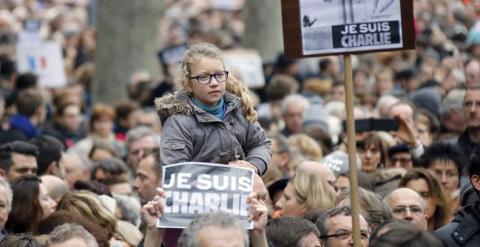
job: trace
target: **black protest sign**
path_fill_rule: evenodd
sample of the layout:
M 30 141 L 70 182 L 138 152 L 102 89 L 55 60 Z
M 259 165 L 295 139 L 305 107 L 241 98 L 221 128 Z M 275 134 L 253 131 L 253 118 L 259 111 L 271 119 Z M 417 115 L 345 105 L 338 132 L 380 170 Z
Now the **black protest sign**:
M 332 26 L 332 30 L 333 48 L 348 48 L 370 46 L 377 46 L 388 45 L 401 44 L 401 36 L 399 28 L 399 21 L 388 21 L 384 22 L 363 23 L 343 25 L 338 25 Z
M 208 163 L 194 162 L 183 163 L 175 164 L 164 167 L 163 188 L 165 190 L 166 196 L 164 203 L 164 212 L 157 223 L 157 227 L 162 228 L 185 228 L 198 214 L 202 214 L 220 211 L 231 213 L 237 216 L 246 229 L 252 229 L 252 224 L 248 218 L 248 206 L 246 203 L 247 196 L 251 193 L 253 185 L 253 171 L 248 169 L 240 168 L 231 166 Z
M 296 58 L 340 54 L 356 54 L 383 51 L 414 49 L 415 41 L 415 34 L 413 18 L 413 0 L 306 0 L 282 0 L 282 15 L 285 52 L 287 56 Z

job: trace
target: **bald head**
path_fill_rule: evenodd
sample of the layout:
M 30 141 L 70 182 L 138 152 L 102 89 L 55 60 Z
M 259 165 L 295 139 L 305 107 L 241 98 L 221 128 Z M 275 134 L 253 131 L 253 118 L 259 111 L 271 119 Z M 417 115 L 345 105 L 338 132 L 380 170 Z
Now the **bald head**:
M 297 169 L 305 172 L 309 174 L 314 174 L 319 176 L 325 179 L 331 187 L 335 190 L 335 184 L 336 178 L 332 170 L 320 162 L 310 161 L 304 161 L 299 165 Z
M 384 200 L 389 205 L 392 210 L 393 217 L 400 220 L 404 220 L 416 226 L 417 228 L 427 230 L 427 217 L 425 214 L 425 203 L 422 197 L 415 191 L 411 189 L 407 188 L 400 188 L 391 192 Z
M 40 177 L 43 185 L 45 186 L 47 190 L 50 197 L 57 202 L 68 192 L 68 186 L 65 181 L 60 178 L 56 176 L 50 175 L 44 175 Z
M 479 85 L 480 79 L 480 62 L 476 60 L 471 60 L 466 64 L 465 68 L 466 82 L 467 88 L 471 88 L 470 87 Z
M 254 191 L 257 195 L 257 197 L 262 199 L 265 200 L 268 194 L 268 191 L 262 179 L 258 174 L 254 173 L 253 180 L 253 193 Z
M 400 188 L 393 190 L 386 198 L 385 196 L 386 201 L 388 199 L 389 201 L 395 198 L 402 197 L 410 197 L 414 199 L 418 199 L 419 201 L 423 201 L 421 196 L 415 191 L 409 188 Z M 424 205 L 424 203 L 422 203 L 420 204 Z

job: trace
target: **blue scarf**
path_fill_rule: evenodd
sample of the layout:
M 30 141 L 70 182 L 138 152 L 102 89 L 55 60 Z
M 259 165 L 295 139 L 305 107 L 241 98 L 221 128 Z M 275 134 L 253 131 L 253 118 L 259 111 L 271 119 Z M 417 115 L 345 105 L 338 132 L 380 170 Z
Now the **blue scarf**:
M 10 126 L 12 129 L 16 129 L 20 131 L 24 134 L 25 134 L 28 139 L 38 136 L 39 132 L 37 128 L 36 127 L 32 125 L 29 118 L 23 115 L 19 114 L 17 114 L 10 118 Z
M 193 96 L 192 101 L 196 106 L 197 106 L 209 113 L 215 116 L 221 120 L 223 121 L 224 120 L 225 110 L 226 110 L 225 107 L 224 98 L 222 97 L 216 106 L 209 106 L 201 102 L 194 97 Z

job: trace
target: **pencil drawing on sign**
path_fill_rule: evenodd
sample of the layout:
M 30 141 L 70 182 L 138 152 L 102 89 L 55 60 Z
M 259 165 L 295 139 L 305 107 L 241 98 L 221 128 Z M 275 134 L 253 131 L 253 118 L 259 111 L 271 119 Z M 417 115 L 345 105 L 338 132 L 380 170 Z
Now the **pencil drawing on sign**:
M 380 14 L 384 12 L 393 5 L 394 1 L 395 0 L 385 0 L 383 4 L 380 2 L 383 2 L 379 0 L 375 0 L 374 9 L 372 13 L 373 14 L 375 14 L 379 13 Z M 378 9 L 378 13 L 377 11 Z M 380 5 L 381 4 L 383 5 Z
M 300 4 L 301 31 L 302 37 L 303 52 L 305 55 L 318 53 L 341 52 L 347 51 L 352 48 L 359 51 L 363 50 L 388 48 L 389 47 L 397 47 L 402 44 L 396 44 L 396 40 L 401 40 L 401 25 L 400 0 L 298 0 Z
M 317 18 L 315 18 L 312 22 L 310 19 L 308 16 L 309 15 L 305 15 L 303 19 L 303 27 L 311 27 L 317 20 Z

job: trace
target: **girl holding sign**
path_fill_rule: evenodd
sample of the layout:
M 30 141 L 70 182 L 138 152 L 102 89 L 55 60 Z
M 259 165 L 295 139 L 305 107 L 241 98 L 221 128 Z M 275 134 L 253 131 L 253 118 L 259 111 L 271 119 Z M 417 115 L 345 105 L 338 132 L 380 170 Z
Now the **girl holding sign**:
M 230 164 L 253 169 L 260 175 L 264 174 L 271 159 L 271 151 L 270 142 L 266 137 L 265 133 L 256 120 L 256 113 L 246 87 L 235 79 L 225 68 L 220 49 L 210 44 L 201 43 L 190 46 L 185 55 L 181 65 L 183 76 L 182 83 L 183 89 L 173 94 L 154 100 L 163 126 L 161 137 L 160 154 L 162 165 L 193 161 L 226 164 Z

